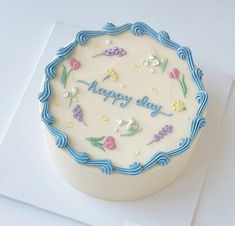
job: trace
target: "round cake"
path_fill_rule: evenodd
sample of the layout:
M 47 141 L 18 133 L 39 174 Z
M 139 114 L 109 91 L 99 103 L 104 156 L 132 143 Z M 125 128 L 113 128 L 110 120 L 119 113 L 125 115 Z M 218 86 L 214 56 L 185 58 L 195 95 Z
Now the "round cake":
M 182 46 L 171 40 L 166 31 L 157 32 L 144 23 L 138 22 L 133 24 L 129 23 L 119 26 L 109 23 L 104 26 L 102 30 L 86 30 L 78 32 L 74 41 L 57 51 L 56 57 L 46 67 L 41 91 L 39 95 L 41 116 L 49 153 L 58 170 L 69 183 L 84 193 L 103 199 L 117 201 L 125 201 L 139 199 L 155 193 L 166 187 L 179 177 L 190 162 L 192 156 L 195 151 L 200 129 L 205 125 L 205 113 L 208 97 L 202 83 L 202 70 L 195 65 L 190 48 Z

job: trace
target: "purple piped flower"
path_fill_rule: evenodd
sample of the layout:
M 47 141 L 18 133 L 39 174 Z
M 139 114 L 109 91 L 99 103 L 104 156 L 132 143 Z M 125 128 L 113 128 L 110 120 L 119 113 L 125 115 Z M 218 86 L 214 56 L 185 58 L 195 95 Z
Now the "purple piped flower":
M 115 55 L 119 57 L 121 57 L 127 54 L 127 53 L 123 48 L 115 47 L 113 48 L 105 49 L 104 51 L 93 56 L 92 58 L 103 55 L 106 56 L 115 56 Z
M 148 143 L 147 145 L 149 145 L 155 142 L 159 142 L 160 140 L 164 138 L 164 135 L 165 137 L 168 133 L 172 133 L 173 127 L 172 125 L 165 125 L 158 133 L 154 134 L 153 140 Z
M 172 125 L 166 125 L 165 128 L 168 133 L 172 133 L 173 127 Z
M 157 134 L 155 134 L 154 137 L 154 141 L 156 142 L 160 141 L 161 137 Z
M 73 117 L 79 121 L 84 123 L 83 124 L 86 126 L 88 125 L 84 122 L 83 117 L 83 110 L 82 110 L 80 105 L 79 104 L 77 105 L 76 106 L 73 110 Z

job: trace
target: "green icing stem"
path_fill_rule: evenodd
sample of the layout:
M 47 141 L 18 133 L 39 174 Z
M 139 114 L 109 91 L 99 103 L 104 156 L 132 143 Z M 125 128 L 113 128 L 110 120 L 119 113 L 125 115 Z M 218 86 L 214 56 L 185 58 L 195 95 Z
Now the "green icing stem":
M 184 97 L 185 97 L 187 92 L 187 88 L 185 82 L 185 78 L 184 73 L 181 81 L 178 77 L 178 81 L 180 82 L 181 87 Z
M 61 83 L 62 83 L 64 88 L 66 88 L 66 85 L 68 77 L 72 70 L 71 68 L 68 72 L 66 72 L 66 68 L 63 64 L 63 70 L 61 76 Z
M 119 135 L 121 136 L 133 136 L 142 131 L 143 130 L 141 127 L 140 129 L 138 125 L 137 128 L 133 129 L 128 132 L 124 134 Z
M 76 93 L 73 94 L 75 95 L 71 95 L 71 93 L 69 94 L 70 96 L 69 107 L 71 107 L 73 98 L 77 95 L 77 91 Z
M 91 57 L 94 58 L 98 56 L 104 55 L 103 51 L 102 53 L 99 53 Z
M 87 124 L 83 119 L 82 122 L 84 125 L 85 126 L 87 127 Z
M 149 145 L 155 142 L 155 140 L 153 140 L 151 141 L 146 145 Z
M 111 77 L 108 75 L 105 77 L 104 77 L 103 81 L 102 79 L 103 82 L 107 79 Z
M 102 150 L 105 151 L 104 147 L 103 149 L 103 144 L 99 143 L 99 141 L 103 140 L 105 136 L 103 136 L 98 138 L 90 137 L 86 138 L 94 147 L 98 147 L 97 148 Z
M 164 62 L 160 64 L 161 69 L 161 73 L 163 73 L 165 70 L 168 63 L 168 59 L 164 59 L 163 61 Z

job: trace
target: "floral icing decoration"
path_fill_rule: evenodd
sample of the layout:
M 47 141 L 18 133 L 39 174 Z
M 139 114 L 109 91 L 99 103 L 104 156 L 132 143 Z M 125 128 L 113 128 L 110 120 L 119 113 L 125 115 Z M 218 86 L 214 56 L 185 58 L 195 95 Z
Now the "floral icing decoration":
M 105 44 L 107 45 L 111 45 L 112 44 L 112 40 L 109 38 L 105 40 Z
M 80 105 L 79 104 L 77 105 L 76 106 L 73 110 L 73 117 L 79 121 L 80 122 L 82 122 L 86 127 L 87 125 L 83 119 L 83 111 Z
M 149 54 L 148 59 L 143 61 L 143 65 L 147 67 L 151 66 L 150 72 L 153 73 L 157 72 L 156 71 L 156 67 L 160 67 L 161 72 L 162 74 L 165 70 L 168 63 L 168 59 L 159 59 L 156 55 L 152 54 Z
M 116 147 L 115 139 L 111 136 L 107 136 L 105 139 L 105 136 L 101 136 L 103 137 L 94 138 L 96 137 L 89 137 L 85 139 L 88 140 L 94 147 L 98 147 L 97 148 L 102 150 L 105 151 L 105 148 L 109 150 L 114 150 Z M 100 142 L 104 141 L 103 142 L 103 143 Z
M 164 125 L 166 126 L 162 128 L 158 133 L 154 134 L 153 140 L 148 143 L 147 145 L 149 145 L 155 142 L 159 142 L 162 138 L 163 140 L 163 137 L 167 135 L 168 133 L 172 133 L 173 126 L 171 125 Z
M 130 117 L 128 121 L 122 120 L 124 119 L 118 118 L 117 117 L 116 122 L 119 127 L 121 127 L 125 125 L 126 125 L 126 126 L 125 130 L 127 131 L 119 136 L 133 136 L 142 131 L 142 128 L 140 128 L 139 123 L 132 117 Z
M 175 100 L 173 101 L 172 102 L 172 108 L 174 111 L 181 112 L 185 110 L 185 106 L 183 102 L 180 100 Z
M 63 92 L 63 96 L 64 98 L 68 98 L 69 100 L 69 105 L 67 106 L 71 107 L 72 103 L 78 102 L 77 101 L 77 97 L 76 97 L 79 91 L 77 87 L 73 87 L 71 91 L 72 92 L 65 91 Z
M 66 127 L 68 128 L 72 128 L 73 126 L 73 122 L 69 121 L 68 123 L 67 121 Z
M 67 71 L 66 67 L 63 64 L 63 70 L 61 76 L 61 83 L 62 83 L 64 88 L 66 88 L 67 79 L 68 79 L 70 73 L 74 70 L 76 70 L 80 68 L 81 64 L 81 63 L 74 58 L 72 58 L 70 62 L 70 66 L 71 68 Z
M 104 51 L 93 56 L 92 58 L 99 56 L 115 56 L 115 55 L 119 57 L 125 56 L 127 53 L 123 48 L 115 47 L 113 48 L 105 49 Z
M 108 116 L 104 115 L 102 115 L 101 118 L 101 120 L 107 122 L 109 120 Z
M 187 89 L 185 82 L 184 75 L 183 73 L 181 80 L 179 77 L 180 73 L 178 69 L 177 68 L 173 68 L 169 73 L 169 77 L 172 79 L 177 79 L 179 82 L 181 86 L 184 97 L 185 95 L 186 97 Z
M 110 68 L 108 70 L 107 68 L 106 74 L 102 81 L 104 82 L 106 79 L 110 79 L 112 81 L 116 82 L 118 79 L 118 75 L 116 71 L 114 69 Z
M 140 155 L 140 151 L 137 150 L 133 152 L 133 155 L 136 157 Z

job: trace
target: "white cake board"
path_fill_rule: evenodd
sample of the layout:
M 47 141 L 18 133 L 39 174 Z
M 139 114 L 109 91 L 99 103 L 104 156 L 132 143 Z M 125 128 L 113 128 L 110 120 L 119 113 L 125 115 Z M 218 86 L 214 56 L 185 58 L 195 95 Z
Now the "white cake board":
M 111 202 L 99 200 L 88 196 L 78 191 L 65 182 L 65 181 L 56 171 L 48 158 L 46 149 L 44 143 L 39 114 L 37 96 L 42 78 L 44 73 L 44 67 L 53 57 L 57 49 L 73 39 L 79 29 L 58 23 L 55 26 L 47 45 L 24 96 L 0 147 L 0 194 L 35 206 L 91 225 L 104 226 L 118 226 L 123 225 L 127 226 L 133 224 L 144 226 L 186 226 L 190 225 L 203 183 L 211 154 L 214 148 L 213 142 L 216 138 L 217 133 L 226 103 L 227 98 L 230 90 L 232 77 L 226 76 L 217 76 L 210 74 L 204 77 L 206 86 L 210 96 L 210 103 L 208 113 L 208 123 L 198 144 L 197 151 L 190 165 L 182 176 L 173 185 L 161 192 L 148 198 L 139 201 L 122 203 Z

